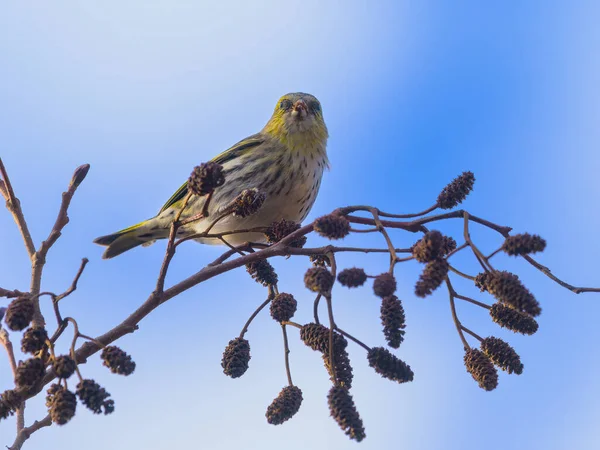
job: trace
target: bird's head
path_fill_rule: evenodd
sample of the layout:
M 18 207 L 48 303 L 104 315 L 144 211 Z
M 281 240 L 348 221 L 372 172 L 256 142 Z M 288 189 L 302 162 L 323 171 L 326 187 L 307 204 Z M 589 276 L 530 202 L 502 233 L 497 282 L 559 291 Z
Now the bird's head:
M 272 116 L 263 131 L 283 142 L 294 147 L 298 146 L 303 147 L 308 146 L 325 145 L 328 135 L 327 129 L 324 120 L 320 102 L 313 95 L 304 93 L 291 93 L 283 96 L 279 99 Z

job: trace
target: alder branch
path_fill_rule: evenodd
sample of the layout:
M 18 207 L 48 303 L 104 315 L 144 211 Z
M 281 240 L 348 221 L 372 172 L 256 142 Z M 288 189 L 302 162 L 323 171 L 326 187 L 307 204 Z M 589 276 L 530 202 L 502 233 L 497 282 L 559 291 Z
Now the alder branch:
M 13 376 L 13 378 L 16 377 L 17 369 L 17 365 L 12 343 L 9 336 L 8 332 L 4 329 L 0 329 L 0 343 L 4 348 L 7 354 L 9 363 Z
M 23 428 L 19 431 L 15 440 L 12 446 L 8 447 L 8 450 L 20 450 L 25 442 L 29 439 L 32 434 L 42 428 L 50 426 L 52 424 L 50 415 L 47 415 L 45 418 L 39 421 L 36 420 L 31 426 Z
M 35 247 L 24 216 L 18 199 L 15 194 L 2 159 L 0 157 L 0 191 L 6 202 L 6 207 L 12 215 L 21 235 L 29 257 L 32 258 L 35 251 Z
M 157 279 L 154 291 L 127 317 L 119 324 L 97 337 L 92 337 L 80 332 L 77 322 L 73 317 L 62 318 L 58 302 L 74 292 L 88 261 L 84 258 L 70 286 L 62 293 L 40 292 L 42 275 L 47 253 L 60 236 L 69 219 L 67 213 L 72 197 L 89 170 L 89 164 L 77 168 L 63 197 L 56 221 L 48 237 L 32 255 L 32 279 L 30 292 L 0 289 L 0 297 L 29 297 L 36 307 L 32 325 L 37 326 L 46 325 L 38 307 L 41 296 L 51 296 L 58 329 L 47 341 L 51 359 L 55 358 L 54 345 L 71 322 L 74 329 L 70 352 L 76 363 L 76 373 L 82 379 L 79 369 L 93 355 L 125 335 L 137 330 L 142 320 L 161 305 L 203 282 L 240 267 L 277 257 L 304 256 L 326 257 L 319 270 L 329 272 L 329 277 L 342 283 L 342 273 L 338 274 L 336 253 L 388 254 L 390 263 L 387 275 L 393 279 L 393 289 L 385 285 L 386 279 L 363 274 L 363 280 L 352 288 L 364 283 L 368 277 L 383 285 L 377 294 L 394 307 L 396 283 L 393 274 L 397 263 L 416 260 L 427 265 L 422 276 L 426 276 L 432 264 L 445 263 L 444 280 L 448 289 L 452 317 L 465 350 L 470 348 L 464 332 L 481 342 L 481 337 L 459 322 L 455 299 L 462 300 L 488 310 L 494 310 L 491 306 L 455 291 L 451 283 L 448 270 L 459 276 L 474 281 L 478 279 L 448 264 L 447 259 L 469 246 L 485 270 L 494 270 L 489 260 L 497 251 L 486 257 L 470 238 L 469 225 L 475 222 L 508 238 L 512 229 L 472 215 L 463 209 L 440 214 L 427 215 L 440 207 L 441 202 L 416 214 L 390 214 L 370 206 L 359 205 L 335 209 L 328 217 L 333 221 L 344 221 L 347 233 L 364 233 L 379 232 L 383 235 L 387 248 L 370 248 L 329 245 L 310 248 L 297 245 L 298 240 L 314 232 L 331 239 L 338 239 L 333 230 L 329 236 L 320 224 L 315 232 L 315 222 L 300 227 L 269 243 L 248 242 L 235 246 L 228 243 L 226 237 L 236 233 L 266 233 L 266 227 L 210 233 L 216 223 L 234 212 L 234 203 L 218 213 L 202 233 L 178 236 L 179 229 L 189 232 L 185 225 L 208 216 L 208 205 L 213 193 L 208 194 L 201 213 L 182 219 L 182 214 L 193 194 L 188 193 L 170 226 L 165 254 Z M 415 246 L 408 248 L 395 248 L 391 231 L 396 230 L 425 233 L 424 239 L 431 234 L 426 225 L 454 218 L 463 219 L 465 243 L 457 247 L 456 242 L 444 254 L 439 247 L 434 255 L 424 256 L 418 253 Z M 165 281 L 178 245 L 195 238 L 219 239 L 229 247 L 218 258 L 195 273 L 166 288 Z M 321 297 L 326 299 L 329 322 L 326 351 L 322 351 L 335 384 L 339 385 L 338 376 L 344 377 L 344 367 L 337 367 L 338 362 L 344 364 L 344 354 L 338 355 L 334 346 L 335 332 L 349 339 L 369 353 L 369 359 L 381 349 L 371 347 L 339 328 L 335 322 L 331 284 L 325 291 L 310 287 L 317 295 L 312 307 L 315 321 L 319 325 L 318 307 Z M 11 450 L 19 450 L 32 433 L 52 423 L 50 415 L 25 428 L 23 412 L 25 401 L 41 392 L 56 377 L 55 370 L 47 370 L 44 376 L 31 386 L 18 386 L 18 392 L 24 402 L 17 412 L 18 432 Z M 3 165 L 1 169 L 0 192 L 11 201 L 9 208 L 26 242 L 28 234 L 25 221 Z M 600 288 L 577 288 L 556 278 L 548 269 L 524 253 L 524 259 L 562 286 L 575 292 L 600 292 Z M 253 319 L 270 304 L 279 292 L 276 282 L 270 282 L 268 298 L 260 304 L 243 327 L 239 337 L 243 337 Z M 286 326 L 304 327 L 292 321 L 281 321 L 284 343 L 286 374 L 290 387 L 292 382 Z M 0 337 L 7 337 L 3 343 L 15 375 L 17 369 L 16 362 L 6 330 L 2 330 Z M 372 227 L 361 229 L 351 228 L 350 222 Z M 412 374 L 408 377 L 395 374 L 402 382 L 412 380 Z M 397 348 L 390 339 L 386 333 L 386 339 L 391 347 Z M 79 338 L 86 340 L 76 348 Z M 367 213 L 371 217 L 361 217 L 359 213 Z M 397 254 L 409 254 L 401 259 Z M 382 305 L 382 321 L 385 314 Z M 437 289 L 438 283 L 430 291 Z
M 41 312 L 39 305 L 39 299 L 35 297 L 40 292 L 43 269 L 46 262 L 46 257 L 49 250 L 61 235 L 63 228 L 69 223 L 68 211 L 72 198 L 75 192 L 88 173 L 90 166 L 89 164 L 84 164 L 76 169 L 72 177 L 67 190 L 63 192 L 61 205 L 54 225 L 47 239 L 43 241 L 39 248 L 32 256 L 32 272 L 30 290 L 30 294 L 33 298 L 34 306 L 34 324 L 41 327 L 45 326 L 45 320 Z

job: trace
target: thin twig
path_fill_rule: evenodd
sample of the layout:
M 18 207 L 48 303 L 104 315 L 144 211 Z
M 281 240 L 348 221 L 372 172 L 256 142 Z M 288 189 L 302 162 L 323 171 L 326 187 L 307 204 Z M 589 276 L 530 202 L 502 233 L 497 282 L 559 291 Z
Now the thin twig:
M 561 286 L 577 294 L 588 292 L 600 292 L 600 288 L 578 287 L 572 285 L 561 280 L 551 273 L 550 269 L 540 264 L 528 255 L 524 255 L 523 258 L 536 268 Z
M 395 259 L 395 263 L 398 263 L 410 261 L 416 258 L 413 256 L 408 256 L 410 257 L 401 258 L 397 258 Z
M 178 246 L 190 240 L 199 239 L 218 239 L 222 237 L 227 236 L 238 234 L 255 233 L 262 233 L 266 231 L 267 227 L 256 227 L 244 229 L 229 230 L 217 233 L 210 233 L 210 229 L 220 220 L 226 217 L 232 213 L 230 211 L 226 211 L 218 217 L 209 226 L 204 232 L 199 233 L 195 233 L 178 239 L 175 245 Z
M 360 211 L 371 212 L 374 208 L 380 216 L 384 217 L 400 219 L 404 219 L 417 217 L 425 215 L 433 211 L 438 208 L 437 203 L 423 211 L 417 213 L 407 214 L 393 214 L 381 211 L 380 209 L 365 205 L 358 205 L 339 208 L 335 212 L 343 215 L 347 215 L 354 212 Z
M 20 430 L 17 434 L 16 438 L 11 447 L 8 447 L 8 450 L 20 450 L 24 444 L 29 438 L 33 433 L 44 427 L 50 426 L 52 424 L 50 415 L 47 415 L 45 418 L 39 421 L 36 420 L 33 424 Z
M 208 267 L 215 266 L 221 264 L 235 254 L 240 253 L 240 251 L 249 251 L 252 247 L 250 243 L 246 243 L 230 249 L 221 255 L 219 258 L 215 259 L 212 263 L 208 264 Z
M 160 296 L 164 289 L 164 284 L 170 262 L 172 259 L 176 251 L 175 241 L 178 229 L 179 229 L 180 225 L 179 221 L 181 216 L 193 194 L 190 191 L 186 196 L 181 207 L 177 212 L 171 224 L 167 246 L 164 257 L 158 277 L 155 292 Z
M 68 210 L 74 194 L 81 183 L 85 178 L 90 168 L 90 164 L 84 164 L 75 170 L 68 187 L 66 191 L 62 193 L 62 202 L 54 225 L 47 239 L 42 242 L 38 250 L 32 256 L 32 271 L 30 292 L 33 297 L 40 292 L 41 282 L 43 270 L 46 260 L 47 253 L 61 235 L 63 228 L 69 223 Z M 39 326 L 45 326 L 45 320 L 39 307 L 39 299 L 33 299 L 34 307 L 34 311 L 33 324 Z
M 374 208 L 371 208 L 371 212 L 373 216 L 374 221 L 378 229 L 384 237 L 388 246 L 389 251 L 390 255 L 390 264 L 389 273 L 392 274 L 395 265 L 398 259 L 394 246 L 388 233 L 386 229 L 383 225 L 379 217 L 378 211 Z
M 80 381 L 84 380 L 79 369 L 77 360 L 75 352 L 75 348 L 77 340 L 81 336 L 77 322 L 70 317 L 65 318 L 65 322 L 72 322 L 74 329 L 72 342 L 70 348 L 69 354 L 75 362 L 75 370 Z
M 375 228 L 363 229 L 350 228 L 350 230 L 348 231 L 355 233 L 368 233 L 379 232 L 379 230 L 376 226 Z
M 4 329 L 0 329 L 0 343 L 2 344 L 6 351 L 11 369 L 13 374 L 13 379 L 15 379 L 17 372 L 17 365 L 12 342 L 11 341 L 8 332 Z M 17 434 L 24 428 L 24 415 L 25 401 L 22 401 L 16 410 Z
M 457 210 L 448 213 L 424 217 L 410 222 L 395 221 L 387 220 L 381 220 L 381 224 L 386 228 L 401 229 L 412 232 L 424 232 L 425 228 L 424 225 L 431 222 L 435 222 L 446 219 L 457 218 L 464 218 L 465 212 L 464 210 Z M 507 234 L 513 229 L 509 227 L 499 225 L 473 215 L 469 215 L 469 220 L 485 226 L 502 234 Z M 347 218 L 351 223 L 356 223 L 366 225 L 377 225 L 373 219 L 369 218 L 348 215 Z
M 287 250 L 289 255 L 301 255 L 308 256 L 329 253 L 356 252 L 354 253 L 389 253 L 389 248 L 369 248 L 347 247 L 338 247 L 330 245 L 314 248 L 299 248 L 291 247 Z M 412 251 L 408 248 L 394 248 L 395 253 L 409 253 Z
M 338 384 L 335 365 L 333 337 L 335 325 L 333 314 L 332 304 L 330 296 L 325 296 L 327 304 L 329 319 L 329 363 L 331 370 L 332 379 L 336 385 Z
M 364 348 L 365 350 L 369 351 L 372 349 L 369 347 L 361 341 L 337 326 L 336 325 L 335 330 L 338 332 L 354 342 Z
M 316 324 L 320 324 L 320 322 L 318 314 L 318 309 L 321 297 L 323 296 L 319 293 L 316 297 L 313 303 L 313 311 L 314 319 Z
M 490 259 L 501 251 L 502 251 L 502 247 L 499 248 L 494 251 L 489 255 L 486 258 L 486 260 L 488 260 Z
M 475 246 L 470 237 L 469 228 L 469 213 L 464 212 L 464 237 L 466 242 L 472 250 L 476 258 L 484 270 L 484 271 L 493 270 L 493 268 L 489 262 L 479 249 Z
M 106 346 L 94 338 L 79 332 L 77 336 L 78 338 L 82 338 L 93 342 L 101 348 L 105 348 Z
M 0 331 L 0 342 L 5 349 L 7 354 L 12 373 L 15 379 L 17 371 L 17 366 L 12 341 L 11 343 L 10 337 L 6 329 L 2 328 Z
M 9 290 L 1 288 L 0 289 L 0 297 L 13 298 L 25 295 L 25 293 L 18 290 Z
M 464 301 L 466 301 L 484 308 L 489 310 L 490 308 L 491 310 L 491 306 L 473 299 L 469 297 L 461 295 L 455 292 L 453 293 L 454 297 Z
M 464 278 L 472 280 L 475 280 L 475 277 L 468 275 L 460 271 L 454 267 L 450 265 L 449 266 L 449 270 Z
M 274 296 L 271 292 L 268 297 L 252 314 L 246 322 L 239 336 L 241 338 L 243 338 L 249 327 L 251 323 L 254 319 L 272 300 Z
M 284 346 L 284 352 L 286 372 L 288 380 L 288 384 L 293 387 L 293 383 L 291 375 L 289 360 L 289 353 L 290 353 L 287 335 L 286 328 L 286 324 L 281 324 L 283 336 Z
M 446 284 L 448 289 L 452 316 L 454 323 L 465 350 L 471 349 L 463 333 L 462 326 L 458 318 L 454 298 L 455 300 L 455 292 L 448 277 L 446 277 Z
M 433 211 L 438 208 L 438 207 L 437 203 L 430 207 L 425 210 L 418 213 L 408 214 L 392 214 L 383 212 L 380 210 L 378 210 L 380 216 L 384 217 L 393 218 L 399 218 L 404 219 L 417 217 L 425 215 Z
M 66 291 L 59 295 L 55 297 L 54 301 L 57 302 L 61 300 L 69 295 L 77 289 L 77 285 L 80 278 L 85 268 L 89 261 L 87 258 L 82 258 L 81 264 L 77 273 L 70 287 Z
M 245 253 L 241 250 L 240 250 L 231 244 L 222 236 L 220 236 L 219 239 L 223 244 L 230 248 L 230 250 L 235 251 L 241 255 L 243 256 Z
M 461 329 L 469 334 L 480 341 L 480 342 L 484 339 L 469 329 L 462 325 L 461 324 Z
M 6 202 L 6 206 L 12 215 L 15 222 L 22 236 L 29 257 L 32 258 L 35 252 L 35 247 L 20 205 L 20 201 L 15 194 L 6 170 L 1 158 L 0 159 L 0 173 L 1 177 L 0 182 L 1 189 L 0 192 L 3 196 Z
M 464 249 L 468 247 L 470 245 L 466 242 L 464 243 L 453 250 L 446 255 L 446 259 L 450 258 L 450 257 Z

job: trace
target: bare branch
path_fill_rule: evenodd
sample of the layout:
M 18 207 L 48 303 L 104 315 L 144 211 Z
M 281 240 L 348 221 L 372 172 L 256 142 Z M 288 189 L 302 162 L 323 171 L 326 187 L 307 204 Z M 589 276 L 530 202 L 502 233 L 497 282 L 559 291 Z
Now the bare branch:
M 4 329 L 0 329 L 0 343 L 2 344 L 6 351 L 13 376 L 13 380 L 16 378 L 17 370 L 17 365 L 12 342 L 11 341 L 7 331 Z M 23 401 L 16 411 L 17 418 L 17 432 L 20 432 L 24 427 L 24 414 L 25 402 Z
M 24 444 L 34 432 L 44 427 L 50 426 L 52 424 L 50 415 L 47 415 L 45 418 L 39 421 L 36 420 L 31 426 L 24 428 L 19 431 L 15 440 L 12 446 L 7 448 L 9 450 L 20 450 Z
M 30 258 L 32 258 L 35 251 L 35 247 L 20 205 L 20 201 L 16 197 L 6 170 L 1 158 L 0 159 L 0 173 L 1 177 L 0 182 L 0 191 L 6 202 L 6 206 L 12 215 L 15 222 L 21 234 L 27 251 Z
M 10 367 L 13 374 L 13 379 L 16 375 L 17 367 L 13 346 L 8 333 L 3 327 L 0 331 L 0 342 L 5 349 L 8 357 Z
M 389 254 L 390 260 L 389 273 L 393 272 L 396 263 L 415 259 L 410 248 L 395 248 L 389 232 L 394 228 L 412 232 L 428 232 L 427 224 L 459 217 L 464 221 L 465 243 L 446 255 L 446 259 L 469 246 L 485 270 L 494 270 L 489 260 L 497 251 L 486 257 L 472 242 L 469 232 L 470 223 L 478 223 L 507 237 L 511 229 L 474 216 L 463 210 L 428 216 L 438 205 L 433 206 L 419 213 L 401 215 L 385 213 L 371 206 L 353 206 L 337 209 L 334 213 L 345 215 L 350 222 L 375 227 L 363 229 L 350 229 L 350 233 L 363 233 L 380 232 L 385 238 L 387 248 L 346 247 L 330 245 L 312 248 L 299 248 L 292 246 L 299 238 L 313 232 L 313 223 L 301 227 L 274 244 L 248 242 L 235 246 L 228 243 L 227 235 L 250 232 L 266 232 L 266 227 L 210 233 L 215 224 L 234 211 L 226 208 L 213 218 L 205 232 L 178 238 L 178 232 L 186 225 L 196 220 L 207 217 L 210 194 L 205 201 L 201 213 L 181 218 L 192 194 L 186 196 L 170 227 L 165 254 L 158 276 L 155 289 L 138 308 L 114 328 L 97 337 L 92 337 L 81 333 L 76 321 L 71 317 L 62 318 L 58 302 L 74 292 L 88 261 L 84 258 L 70 287 L 60 295 L 49 292 L 40 292 L 41 279 L 47 253 L 60 236 L 69 219 L 67 213 L 73 194 L 90 169 L 88 164 L 77 169 L 63 198 L 57 219 L 48 237 L 32 255 L 32 278 L 30 295 L 35 305 L 34 325 L 44 325 L 44 320 L 39 310 L 39 296 L 51 295 L 58 327 L 48 343 L 50 354 L 54 355 L 54 344 L 71 322 L 74 328 L 70 352 L 78 366 L 85 363 L 90 356 L 121 337 L 138 329 L 140 322 L 162 304 L 205 281 L 248 264 L 275 257 L 326 255 L 331 265 L 331 272 L 335 280 L 337 270 L 335 254 L 344 252 Z M 177 246 L 188 240 L 197 238 L 219 239 L 229 247 L 221 256 L 194 274 L 165 289 L 167 274 Z M 328 351 L 324 352 L 327 357 L 333 380 L 337 384 L 334 341 L 336 331 L 370 352 L 370 347 L 338 327 L 335 322 L 331 292 L 323 294 L 326 300 L 329 322 Z M 470 297 L 459 294 L 454 290 L 448 274 L 444 272 L 454 324 L 465 349 L 470 349 L 465 333 L 482 340 L 478 335 L 461 324 L 456 309 L 456 298 L 487 309 L 492 307 Z M 11 450 L 18 450 L 33 432 L 52 423 L 49 416 L 29 427 L 24 427 L 24 402 L 17 412 L 18 434 Z M 14 208 L 15 203 L 20 214 L 12 213 L 18 225 L 22 214 L 2 165 L 0 171 L 4 181 L 0 179 L 0 192 Z M 600 292 L 600 288 L 578 288 L 563 282 L 551 274 L 550 270 L 526 255 L 526 260 L 555 281 L 574 292 Z M 302 328 L 299 323 L 285 321 L 282 325 L 286 372 L 289 385 L 293 386 L 290 367 L 287 325 Z M 18 391 L 26 399 L 33 397 L 57 376 L 49 369 L 36 386 Z M 240 337 L 244 336 L 253 320 L 272 300 L 278 292 L 277 285 L 271 285 L 267 299 L 254 311 L 241 330 Z M 18 368 L 6 330 L 1 330 L 0 337 L 6 349 L 14 374 Z M 16 290 L 0 289 L 0 296 L 11 298 L 24 294 Z M 314 321 L 319 324 L 318 311 L 321 294 L 313 302 Z M 473 277 L 449 265 L 449 270 L 472 281 Z M 370 213 L 371 217 L 353 216 L 354 212 Z M 402 259 L 397 256 L 402 253 L 409 254 Z M 440 253 L 431 258 L 443 258 Z M 415 219 L 410 221 L 394 220 L 394 219 Z M 75 367 L 81 380 L 79 367 Z M 397 331 L 405 327 L 401 323 Z M 379 217 L 386 217 L 391 220 L 383 220 Z M 83 343 L 78 338 L 86 339 Z
M 70 287 L 66 291 L 59 295 L 54 298 L 54 301 L 57 302 L 61 300 L 69 295 L 77 289 L 77 284 L 85 268 L 89 261 L 87 258 L 83 258 L 81 264 L 77 273 Z
M 452 317 L 457 331 L 462 342 L 465 350 L 471 349 L 463 333 L 462 325 L 458 318 L 457 311 L 456 313 L 455 299 L 456 293 L 451 284 L 450 279 L 446 276 L 446 283 L 448 290 Z
M 0 288 L 0 297 L 14 298 L 17 297 L 24 295 L 25 293 L 18 290 L 8 290 L 6 289 Z
M 90 168 L 90 164 L 84 164 L 76 169 L 68 186 L 67 191 L 63 192 L 61 205 L 54 225 L 47 239 L 43 241 L 39 248 L 32 256 L 32 272 L 30 292 L 33 297 L 34 307 L 34 316 L 33 323 L 38 326 L 45 326 L 45 320 L 41 313 L 39 306 L 39 299 L 35 297 L 40 291 L 42 274 L 48 251 L 61 235 L 63 229 L 69 221 L 68 210 L 73 196 L 78 187 L 85 178 Z
M 284 355 L 286 371 L 287 376 L 288 380 L 288 384 L 293 387 L 293 382 L 292 380 L 289 360 L 289 356 L 290 352 L 289 347 L 287 333 L 285 324 L 281 324 L 284 344 Z
M 600 292 L 600 288 L 577 287 L 563 281 L 551 273 L 550 269 L 540 264 L 528 255 L 524 255 L 523 258 L 540 271 L 557 283 L 563 287 L 577 294 L 588 292 Z

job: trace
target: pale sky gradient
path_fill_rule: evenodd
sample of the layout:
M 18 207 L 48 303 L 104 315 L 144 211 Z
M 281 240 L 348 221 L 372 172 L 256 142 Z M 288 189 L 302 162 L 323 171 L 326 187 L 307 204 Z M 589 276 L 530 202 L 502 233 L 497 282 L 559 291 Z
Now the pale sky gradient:
M 264 126 L 278 97 L 289 91 L 307 91 L 320 98 L 331 136 L 328 149 L 332 164 L 309 220 L 347 204 L 371 204 L 398 213 L 422 210 L 433 202 L 441 188 L 463 170 L 472 170 L 478 179 L 464 209 L 522 232 L 540 233 L 549 243 L 539 260 L 572 284 L 600 286 L 597 200 L 600 195 L 599 118 L 600 38 L 598 5 L 594 2 L 510 1 L 494 7 L 480 2 L 391 1 L 207 2 L 153 0 L 121 2 L 2 2 L 0 9 L 0 155 L 8 168 L 37 243 L 46 236 L 55 219 L 62 192 L 74 168 L 86 162 L 92 167 L 71 206 L 71 222 L 49 256 L 43 289 L 61 292 L 70 282 L 82 257 L 91 259 L 77 292 L 63 302 L 64 314 L 77 318 L 84 334 L 99 335 L 122 320 L 152 292 L 164 250 L 164 242 L 104 262 L 92 239 L 152 216 L 195 166 Z M 118 342 L 137 362 L 136 374 L 127 378 L 110 374 L 95 356 L 82 368 L 84 376 L 97 379 L 114 397 L 117 411 L 111 416 L 95 416 L 81 406 L 71 424 L 47 428 L 34 435 L 24 448 L 45 450 L 62 449 L 317 449 L 497 450 L 502 449 L 598 449 L 600 421 L 599 295 L 569 293 L 521 261 L 499 257 L 497 265 L 517 272 L 543 305 L 539 333 L 527 338 L 496 327 L 484 310 L 460 303 L 460 318 L 478 333 L 507 339 L 519 353 L 526 368 L 521 376 L 502 374 L 496 391 L 483 393 L 463 368 L 461 344 L 452 322 L 446 293 L 442 290 L 423 301 L 412 294 L 421 267 L 414 263 L 399 266 L 397 276 L 408 323 L 405 343 L 396 354 L 412 366 L 416 381 L 402 386 L 381 378 L 368 367 L 363 349 L 350 346 L 355 375 L 352 393 L 366 427 L 367 438 L 361 445 L 348 440 L 329 416 L 325 398 L 329 385 L 319 356 L 304 346 L 290 329 L 292 371 L 295 383 L 304 391 L 304 402 L 297 416 L 280 427 L 268 425 L 263 412 L 286 382 L 279 326 L 263 313 L 249 329 L 252 357 L 249 372 L 234 381 L 221 373 L 221 353 L 266 293 L 240 269 L 205 283 L 172 300 L 142 322 L 139 331 Z M 382 345 L 378 303 L 368 287 L 350 291 L 339 286 L 334 292 L 337 322 L 372 346 Z M 0 287 L 26 290 L 30 265 L 9 214 L 0 212 Z M 298 322 L 311 321 L 312 296 L 301 283 L 307 259 L 275 260 L 283 289 L 299 300 Z M 191 244 L 177 254 L 167 283 L 184 279 L 216 257 L 222 249 Z M 344 255 L 340 267 L 364 266 L 370 274 L 385 271 L 385 257 Z M 27 403 L 27 423 L 45 416 L 43 397 Z M 477 229 L 472 234 L 490 252 L 500 243 L 496 235 Z M 12 444 L 14 420 L 0 422 L 0 445 Z M 0 357 L 0 391 L 12 386 L 5 356 Z M 399 233 L 393 236 L 398 246 L 410 246 L 416 236 Z M 441 229 L 460 239 L 461 224 L 453 221 Z M 347 241 L 384 244 L 374 236 L 358 236 Z M 465 292 L 486 299 L 465 283 L 457 283 Z M 473 273 L 477 267 L 465 258 L 462 268 Z

